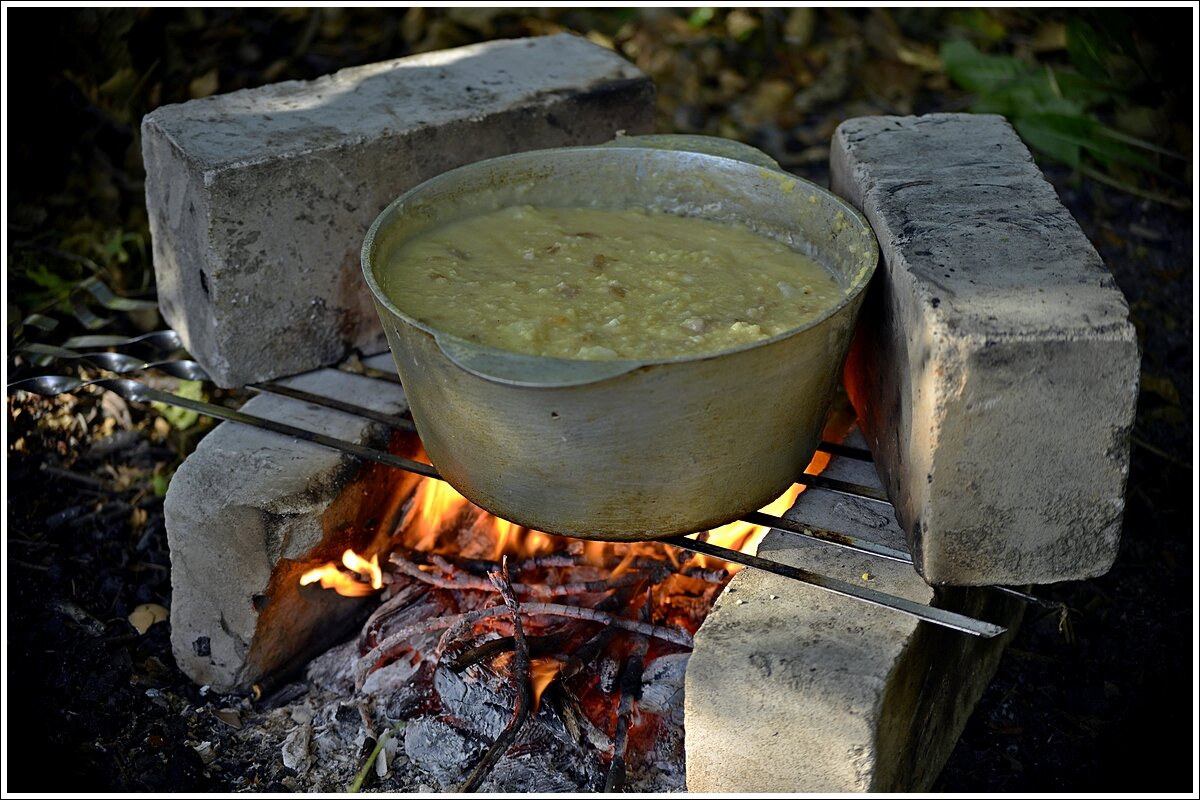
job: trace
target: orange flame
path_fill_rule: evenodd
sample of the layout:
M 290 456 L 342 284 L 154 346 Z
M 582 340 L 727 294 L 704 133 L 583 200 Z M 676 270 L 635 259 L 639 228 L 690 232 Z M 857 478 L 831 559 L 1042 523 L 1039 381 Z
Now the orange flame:
M 382 573 L 378 560 L 378 554 L 372 556 L 370 560 L 364 559 L 350 548 L 343 553 L 342 562 L 350 574 L 343 571 L 333 562 L 329 562 L 319 567 L 306 571 L 299 580 L 302 586 L 317 582 L 325 589 L 333 589 L 340 595 L 352 597 L 366 596 L 382 588 Z
M 551 658 L 530 658 L 530 679 L 533 701 L 532 710 L 536 712 L 540 705 L 540 700 L 545 690 L 562 669 L 562 665 L 558 660 Z
M 769 530 L 767 527 L 738 520 L 708 532 L 707 541 L 715 545 L 751 554 L 756 553 L 759 545 Z M 805 488 L 802 484 L 794 484 L 775 500 L 760 509 L 761 512 L 775 516 L 780 516 L 788 510 Z M 702 554 L 695 554 L 694 562 L 703 568 L 723 568 L 732 573 L 743 569 L 742 565 L 727 562 Z M 810 475 L 818 475 L 823 471 L 831 460 L 831 456 L 824 452 L 817 452 L 804 471 Z M 700 534 L 694 534 L 689 538 L 694 538 Z
M 504 556 L 523 558 L 551 553 L 564 548 L 565 539 L 529 529 L 486 513 L 442 480 L 426 479 L 419 482 L 403 526 L 405 547 L 420 551 L 500 560 Z M 346 596 L 364 596 L 381 587 L 377 554 L 368 562 L 347 549 L 342 561 L 351 574 L 330 563 L 304 574 L 301 584 L 320 582 L 322 587 L 331 588 Z M 611 564 L 618 555 L 621 559 L 610 574 L 613 578 L 627 571 L 639 556 L 666 557 L 678 568 L 681 560 L 673 548 L 664 548 L 653 542 L 612 543 L 585 540 L 581 543 L 583 561 L 595 565 Z M 720 546 L 753 554 L 769 529 L 739 520 L 707 532 L 707 541 Z M 786 512 L 805 487 L 796 483 L 760 511 L 777 516 Z M 742 566 L 701 554 L 694 554 L 689 563 L 705 569 L 724 569 L 731 573 L 740 570 Z M 804 471 L 811 475 L 819 474 L 830 462 L 828 453 L 818 452 Z M 548 683 L 558 669 L 545 666 L 549 673 Z M 369 586 L 354 575 L 371 579 Z
M 419 485 L 414 496 L 413 505 L 414 512 L 410 520 L 408 530 L 414 549 L 429 551 L 433 550 L 437 543 L 439 533 L 448 522 L 457 517 L 470 502 L 444 481 L 425 478 Z

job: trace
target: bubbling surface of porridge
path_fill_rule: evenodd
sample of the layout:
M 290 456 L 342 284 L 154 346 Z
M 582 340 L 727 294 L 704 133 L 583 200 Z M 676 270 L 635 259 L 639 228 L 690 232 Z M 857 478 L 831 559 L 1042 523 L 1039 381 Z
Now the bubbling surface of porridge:
M 803 326 L 839 302 L 846 292 L 823 265 L 775 240 L 733 224 L 647 211 L 516 206 L 457 221 L 422 233 L 397 248 L 379 276 L 382 289 L 401 311 L 431 327 L 483 345 L 531 355 L 586 360 L 648 359 L 713 353 L 749 344 Z

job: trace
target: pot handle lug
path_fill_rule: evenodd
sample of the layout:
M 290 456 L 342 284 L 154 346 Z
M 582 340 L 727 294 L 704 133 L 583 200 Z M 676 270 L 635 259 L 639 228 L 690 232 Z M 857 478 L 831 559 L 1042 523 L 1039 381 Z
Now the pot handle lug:
M 536 388 L 555 388 L 589 384 L 621 376 L 643 366 L 642 362 L 625 360 L 615 361 L 585 361 L 524 355 L 472 343 L 451 335 L 440 333 L 434 337 L 442 353 L 457 366 L 479 377 L 499 383 Z

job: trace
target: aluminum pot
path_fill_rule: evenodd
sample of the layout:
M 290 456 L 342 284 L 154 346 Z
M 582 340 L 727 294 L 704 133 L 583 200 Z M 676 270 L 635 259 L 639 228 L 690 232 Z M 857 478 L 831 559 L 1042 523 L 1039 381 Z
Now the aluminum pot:
M 709 529 L 736 519 L 770 502 L 795 481 L 814 453 L 853 332 L 863 292 L 878 261 L 878 248 L 868 223 L 850 205 L 820 187 L 758 163 L 699 152 L 636 146 L 636 139 L 624 139 L 618 147 L 564 148 L 520 153 L 471 164 L 435 177 L 404 193 L 376 218 L 364 241 L 362 263 L 419 432 L 432 463 L 456 490 L 496 516 L 538 530 L 588 539 L 635 541 Z M 639 208 L 740 223 L 807 253 L 832 269 L 847 291 L 840 302 L 812 323 L 748 346 L 710 354 L 623 361 L 582 361 L 524 355 L 471 343 L 416 321 L 381 290 L 380 271 L 403 242 L 426 229 L 514 204 L 560 207 Z

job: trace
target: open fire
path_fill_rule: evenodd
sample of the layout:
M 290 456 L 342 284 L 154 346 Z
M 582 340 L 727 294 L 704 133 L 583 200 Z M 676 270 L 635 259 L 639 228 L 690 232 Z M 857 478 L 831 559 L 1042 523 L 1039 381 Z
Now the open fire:
M 484 512 L 442 481 L 424 478 L 401 505 L 400 523 L 379 551 L 366 556 L 347 548 L 340 565 L 331 561 L 305 572 L 299 580 L 357 598 L 381 591 L 381 601 L 358 636 L 352 669 L 355 688 L 385 702 L 390 714 L 454 728 L 469 741 L 493 743 L 480 755 L 462 788 L 476 788 L 506 750 L 535 747 L 552 749 L 580 766 L 580 785 L 619 789 L 629 768 L 644 769 L 665 747 L 682 748 L 679 705 L 662 702 L 679 691 L 692 637 L 730 577 L 740 566 L 652 541 L 616 543 L 578 540 L 527 529 Z M 752 554 L 768 529 L 739 521 L 692 537 Z M 805 488 L 797 483 L 762 511 L 781 516 Z M 830 458 L 819 452 L 805 472 L 818 475 Z
M 443 481 L 423 477 L 418 485 L 402 524 L 402 547 L 423 553 L 454 554 L 470 558 L 488 558 L 498 564 L 504 556 L 527 558 L 551 554 L 574 541 L 583 547 L 583 562 L 594 566 L 611 563 L 619 545 L 598 541 L 574 540 L 529 529 L 492 515 L 476 506 Z M 300 580 L 301 586 L 317 583 L 344 596 L 361 597 L 384 588 L 378 552 L 367 559 L 348 548 L 342 556 L 342 568 L 332 561 L 304 572 Z M 738 520 L 713 530 L 691 535 L 722 547 L 752 554 L 769 529 L 763 526 Z M 674 548 L 665 548 L 652 542 L 622 543 L 624 553 L 613 570 L 612 578 L 622 574 L 637 557 L 664 558 L 677 568 L 681 566 Z M 775 516 L 782 516 L 806 487 L 795 484 L 759 511 Z M 698 553 L 690 557 L 690 567 L 725 571 L 730 576 L 743 566 Z M 830 455 L 818 451 L 804 472 L 817 476 L 829 462 Z M 459 537 L 447 537 L 447 532 L 464 529 L 472 534 L 464 541 Z M 455 545 L 464 547 L 461 551 L 453 551 Z

